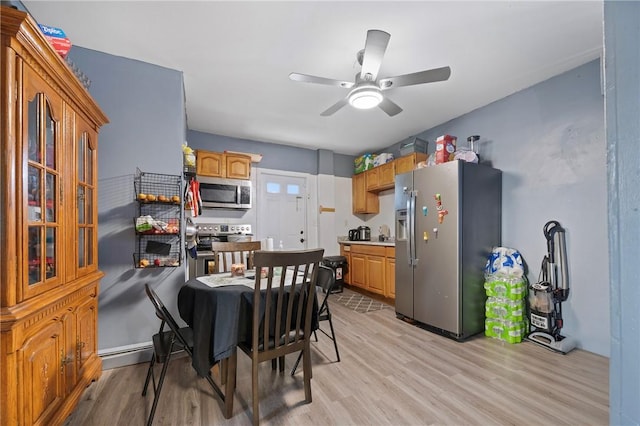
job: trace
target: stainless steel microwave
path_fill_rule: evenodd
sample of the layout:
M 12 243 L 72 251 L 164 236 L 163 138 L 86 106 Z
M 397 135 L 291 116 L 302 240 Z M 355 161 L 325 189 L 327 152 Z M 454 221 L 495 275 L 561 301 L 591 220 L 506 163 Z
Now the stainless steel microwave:
M 232 179 L 217 178 L 202 176 L 195 177 L 199 183 L 201 200 L 203 208 L 249 209 L 252 205 L 252 185 L 250 180 Z

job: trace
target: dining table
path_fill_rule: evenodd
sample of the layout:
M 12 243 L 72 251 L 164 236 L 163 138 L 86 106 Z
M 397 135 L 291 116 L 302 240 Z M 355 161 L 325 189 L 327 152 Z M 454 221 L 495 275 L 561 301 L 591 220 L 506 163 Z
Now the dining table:
M 178 309 L 180 316 L 193 331 L 193 348 L 192 365 L 199 376 L 206 377 L 214 365 L 220 361 L 235 355 L 239 343 L 250 343 L 252 335 L 255 271 L 249 270 L 242 276 L 234 276 L 229 272 L 206 275 L 189 279 L 180 289 L 178 295 Z M 317 330 L 318 326 L 317 296 L 313 306 L 311 330 Z M 261 289 L 265 288 L 267 279 L 260 279 Z M 290 269 L 286 269 L 287 274 L 294 273 Z M 299 296 L 298 285 L 295 297 Z

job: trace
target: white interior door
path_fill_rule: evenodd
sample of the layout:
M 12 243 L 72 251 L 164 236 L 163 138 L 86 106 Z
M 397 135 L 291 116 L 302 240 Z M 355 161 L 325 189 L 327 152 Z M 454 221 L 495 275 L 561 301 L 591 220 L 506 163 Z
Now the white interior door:
M 274 249 L 278 249 L 281 240 L 284 250 L 298 250 L 307 248 L 307 227 L 306 223 L 307 197 L 306 179 L 303 177 L 283 175 L 274 173 L 261 173 L 258 188 L 259 192 L 258 209 L 258 236 L 261 240 L 270 236 L 274 241 Z

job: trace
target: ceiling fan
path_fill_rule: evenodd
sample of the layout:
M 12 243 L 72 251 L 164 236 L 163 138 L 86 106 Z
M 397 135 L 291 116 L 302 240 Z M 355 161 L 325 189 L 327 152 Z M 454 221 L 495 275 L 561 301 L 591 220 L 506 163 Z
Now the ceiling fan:
M 383 57 L 390 39 L 390 34 L 384 31 L 372 29 L 368 31 L 364 49 L 358 52 L 357 59 L 361 67 L 361 72 L 355 75 L 355 82 L 342 81 L 298 73 L 290 73 L 289 78 L 294 81 L 336 86 L 351 89 L 348 95 L 321 113 L 321 116 L 330 116 L 347 104 L 359 109 L 367 109 L 379 106 L 388 116 L 394 116 L 401 112 L 401 108 L 382 93 L 391 88 L 435 82 L 447 80 L 451 73 L 450 66 L 443 67 L 392 77 L 378 79 L 378 73 L 381 66 Z

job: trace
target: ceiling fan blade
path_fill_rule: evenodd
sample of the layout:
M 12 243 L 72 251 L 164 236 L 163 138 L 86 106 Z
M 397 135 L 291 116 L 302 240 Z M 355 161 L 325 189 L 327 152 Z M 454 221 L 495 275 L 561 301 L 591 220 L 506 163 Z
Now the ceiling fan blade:
M 380 79 L 379 84 L 380 88 L 384 90 L 385 89 L 433 82 L 444 81 L 448 79 L 451 73 L 451 69 L 448 67 L 443 67 L 404 75 Z
M 379 30 L 370 30 L 367 32 L 367 36 L 362 61 L 362 68 L 360 76 L 362 80 L 376 81 L 377 77 L 390 37 L 389 33 Z M 370 78 L 366 77 L 370 74 Z
M 324 111 L 319 115 L 324 116 L 329 116 L 333 114 L 343 107 L 348 104 L 348 97 L 345 97 Z
M 294 81 L 327 85 L 341 87 L 346 88 L 350 88 L 355 84 L 352 82 L 340 81 L 332 79 L 303 74 L 297 73 L 290 73 L 289 78 Z
M 387 97 L 385 96 L 381 102 L 378 106 L 386 113 L 390 116 L 392 117 L 403 111 L 402 108 L 401 108 Z

